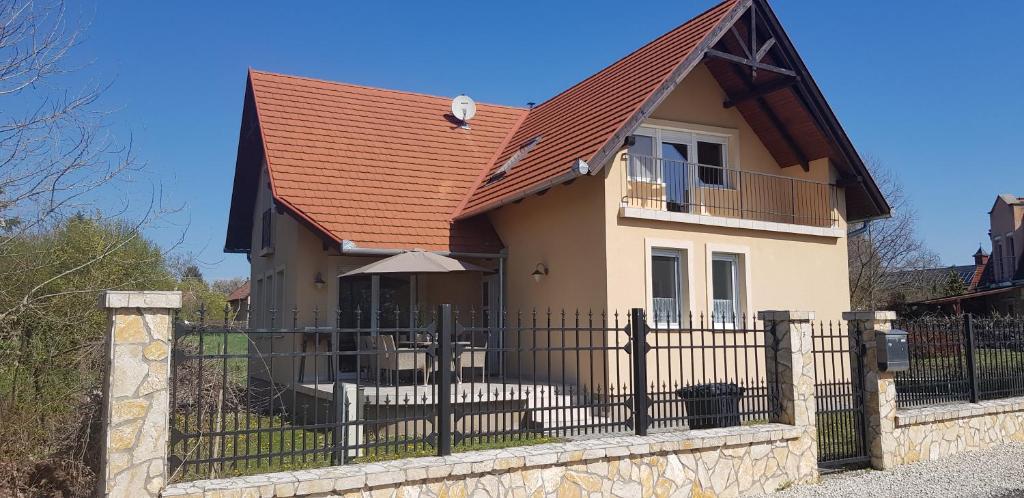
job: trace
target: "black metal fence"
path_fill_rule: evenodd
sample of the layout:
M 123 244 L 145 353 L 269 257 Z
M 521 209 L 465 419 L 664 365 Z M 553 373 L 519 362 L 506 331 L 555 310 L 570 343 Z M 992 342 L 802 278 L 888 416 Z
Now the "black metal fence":
M 866 436 L 866 418 L 864 407 L 862 334 L 860 330 L 849 330 L 842 321 L 812 323 L 812 347 L 815 365 L 815 395 L 819 461 L 822 467 L 838 467 L 867 464 L 870 460 Z
M 899 406 L 904 407 L 956 402 L 970 402 L 1019 396 L 1024 396 L 1024 318 L 1018 317 L 981 318 L 970 315 L 930 317 L 899 321 L 894 327 L 907 330 L 910 353 L 910 370 L 896 374 L 897 400 Z
M 650 429 L 693 429 L 770 421 L 778 413 L 778 385 L 766 362 L 774 342 L 765 328 L 752 322 L 728 327 L 698 317 L 695 326 L 649 325 L 642 309 L 624 315 L 583 312 L 490 314 L 455 310 L 447 305 L 432 311 L 369 321 L 374 324 L 407 323 L 409 327 L 342 327 L 368 321 L 334 314 L 271 313 L 267 330 L 241 330 L 204 317 L 197 323 L 178 323 L 174 340 L 171 379 L 171 466 L 175 481 L 209 478 L 533 444 L 601 433 L 645 433 Z
M 685 427 L 694 429 L 764 422 L 777 418 L 779 409 L 777 380 L 774 374 L 778 365 L 767 363 L 775 358 L 769 350 L 776 347 L 770 328 L 761 322 L 743 317 L 708 319 L 702 315 L 685 317 L 681 325 L 669 323 L 671 318 L 667 315 L 654 317 L 653 324 L 633 336 L 637 344 L 647 344 L 646 361 L 636 363 L 646 381 L 647 426 L 654 429 Z M 632 322 L 648 323 L 645 319 L 633 318 Z

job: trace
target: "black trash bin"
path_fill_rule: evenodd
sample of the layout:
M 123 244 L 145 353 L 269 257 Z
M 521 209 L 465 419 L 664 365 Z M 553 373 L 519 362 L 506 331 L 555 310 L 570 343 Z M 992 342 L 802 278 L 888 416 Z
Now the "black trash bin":
M 682 388 L 676 391 L 677 395 L 684 400 L 690 429 L 698 429 L 728 427 L 740 425 L 739 404 L 744 392 L 743 388 L 734 383 L 708 383 Z

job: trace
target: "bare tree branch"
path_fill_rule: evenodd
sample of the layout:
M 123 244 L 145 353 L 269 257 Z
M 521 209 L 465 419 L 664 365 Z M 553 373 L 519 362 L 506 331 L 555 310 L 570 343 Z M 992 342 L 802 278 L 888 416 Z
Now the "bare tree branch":
M 902 186 L 893 173 L 874 160 L 866 161 L 872 174 L 892 208 L 891 218 L 871 222 L 865 232 L 848 240 L 851 304 L 854 309 L 879 309 L 893 305 L 901 300 L 900 296 L 905 296 L 933 283 L 924 278 L 924 273 L 915 270 L 934 268 L 938 263 L 938 257 L 927 248 L 916 232 L 917 215 Z

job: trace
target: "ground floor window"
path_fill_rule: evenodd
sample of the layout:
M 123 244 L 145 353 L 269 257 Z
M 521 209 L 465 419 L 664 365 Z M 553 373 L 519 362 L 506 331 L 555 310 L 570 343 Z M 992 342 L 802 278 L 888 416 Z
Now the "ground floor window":
M 672 325 L 680 323 L 683 311 L 682 259 L 679 251 L 660 249 L 653 249 L 651 256 L 651 286 L 653 321 L 663 325 Z
M 729 326 L 735 325 L 740 314 L 739 283 L 739 256 L 735 254 L 723 253 L 713 253 L 712 260 L 712 296 L 713 300 L 712 317 L 715 324 Z

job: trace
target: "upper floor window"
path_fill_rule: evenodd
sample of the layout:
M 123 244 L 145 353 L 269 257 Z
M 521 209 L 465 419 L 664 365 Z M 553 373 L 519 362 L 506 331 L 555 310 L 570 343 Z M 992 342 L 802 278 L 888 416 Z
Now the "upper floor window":
M 1017 268 L 1017 256 L 1014 245 L 1014 239 L 1012 234 L 1008 234 L 1007 240 L 1008 248 L 1006 271 L 1008 280 L 1014 278 L 1014 274 Z
M 727 186 L 728 176 L 725 170 L 727 163 L 728 137 L 666 128 L 644 126 L 637 129 L 633 136 L 633 142 L 628 151 L 630 157 L 629 168 L 629 179 L 665 183 L 668 196 L 682 198 L 689 189 L 704 186 Z
M 273 250 L 272 212 L 272 209 L 268 208 L 263 212 L 261 220 L 261 249 L 265 251 Z
M 994 276 L 997 281 L 1002 281 L 1002 274 L 1003 258 L 1001 242 L 1000 240 L 994 240 L 993 243 L 992 261 L 994 266 L 993 271 Z

